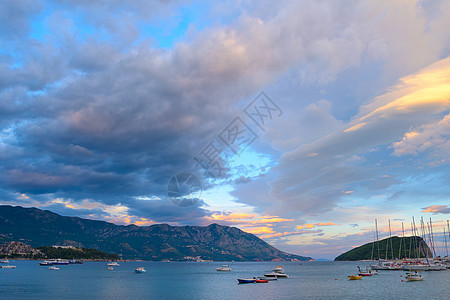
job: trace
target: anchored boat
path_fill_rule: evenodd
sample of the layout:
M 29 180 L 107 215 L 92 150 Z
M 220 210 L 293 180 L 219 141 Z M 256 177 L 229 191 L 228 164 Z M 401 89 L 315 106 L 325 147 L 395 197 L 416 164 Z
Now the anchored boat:
M 220 267 L 216 268 L 216 271 L 231 271 L 231 268 L 227 265 L 223 265 Z
M 406 278 L 407 281 L 420 281 L 424 279 L 423 275 L 421 274 L 416 270 L 410 270 L 410 271 L 405 278 Z
M 255 283 L 255 279 L 237 279 L 239 284 L 248 283 Z
M 146 271 L 144 267 L 137 267 L 139 268 L 135 269 L 135 273 L 138 273 L 136 274 L 141 273 L 146 273 Z

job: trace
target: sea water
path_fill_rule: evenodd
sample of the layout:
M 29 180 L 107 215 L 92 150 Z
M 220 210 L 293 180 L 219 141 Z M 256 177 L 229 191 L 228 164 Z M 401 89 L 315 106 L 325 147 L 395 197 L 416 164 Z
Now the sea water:
M 435 272 L 424 272 L 424 280 L 419 282 L 407 282 L 404 278 L 406 271 L 380 271 L 380 274 L 353 281 L 348 280 L 347 275 L 356 275 L 358 266 L 364 269 L 368 262 L 286 262 L 282 263 L 270 262 L 199 263 L 187 262 L 123 262 L 112 270 L 107 270 L 107 262 L 86 262 L 80 265 L 58 266 L 61 270 L 50 270 L 46 267 L 39 265 L 38 261 L 10 261 L 10 265 L 15 265 L 17 269 L 0 269 L 0 299 L 75 299 L 79 300 L 92 299 L 262 299 L 433 299 L 450 299 L 450 270 Z M 270 272 L 280 263 L 290 278 L 255 284 L 238 284 L 237 278 L 249 278 L 261 276 L 266 272 Z M 232 272 L 219 272 L 214 269 L 226 263 L 232 268 Z M 135 275 L 134 270 L 140 266 L 145 267 L 148 272 Z

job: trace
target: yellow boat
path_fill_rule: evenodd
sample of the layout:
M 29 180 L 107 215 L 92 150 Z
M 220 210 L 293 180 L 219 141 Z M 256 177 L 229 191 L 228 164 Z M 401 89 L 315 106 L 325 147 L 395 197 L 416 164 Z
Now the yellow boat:
M 348 276 L 349 280 L 358 280 L 362 279 L 362 276 L 354 275 L 350 275 L 352 276 Z

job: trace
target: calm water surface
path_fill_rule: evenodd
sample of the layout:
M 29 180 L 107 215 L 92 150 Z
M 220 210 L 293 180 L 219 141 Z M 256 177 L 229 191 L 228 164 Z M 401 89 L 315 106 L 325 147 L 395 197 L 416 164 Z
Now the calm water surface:
M 412 299 L 450 299 L 450 270 L 437 272 L 424 272 L 425 279 L 420 282 L 402 282 L 405 271 L 381 271 L 379 275 L 364 278 L 358 281 L 349 281 L 346 276 L 356 274 L 358 265 L 365 266 L 366 262 L 321 262 L 281 263 L 290 278 L 262 284 L 237 284 L 237 278 L 249 278 L 262 275 L 275 267 L 278 263 L 228 263 L 233 272 L 218 272 L 214 270 L 223 263 L 194 263 L 130 262 L 122 263 L 112 271 L 107 270 L 105 262 L 86 262 L 80 265 L 59 266 L 60 270 L 51 271 L 47 267 L 39 266 L 38 261 L 11 261 L 10 265 L 16 265 L 17 269 L 0 269 L 0 299 L 164 299 Z M 142 265 L 148 271 L 144 274 L 134 274 L 134 269 Z

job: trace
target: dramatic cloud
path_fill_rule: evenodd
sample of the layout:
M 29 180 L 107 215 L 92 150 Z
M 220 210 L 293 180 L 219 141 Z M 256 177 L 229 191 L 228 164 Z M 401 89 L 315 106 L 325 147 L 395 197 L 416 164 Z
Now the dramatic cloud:
M 286 153 L 281 157 L 279 165 L 276 169 L 280 174 L 272 184 L 272 195 L 282 203 L 281 209 L 292 211 L 293 210 L 311 214 L 315 214 L 329 210 L 335 207 L 340 198 L 347 194 L 346 190 L 351 189 L 356 186 L 373 189 L 385 189 L 400 182 L 395 177 L 388 174 L 389 163 L 385 162 L 383 168 L 373 169 L 368 162 L 376 166 L 377 161 L 370 161 L 371 150 L 379 146 L 384 147 L 391 142 L 406 132 L 413 126 L 435 119 L 440 113 L 448 111 L 450 107 L 450 57 L 434 64 L 418 73 L 401 79 L 401 83 L 390 92 L 376 98 L 370 103 L 361 108 L 361 112 L 348 124 L 344 130 L 333 133 L 312 143 L 303 145 L 296 150 Z
M 287 247 L 286 240 L 315 235 L 318 240 L 349 222 L 363 224 L 362 216 L 344 220 L 334 212 L 364 203 L 367 213 L 373 213 L 379 204 L 386 201 L 401 214 L 411 214 L 425 206 L 432 207 L 448 195 L 449 110 L 450 30 L 450 3 L 446 1 L 312 1 L 229 1 L 221 3 L 194 1 L 54 1 L 50 0 L 22 1 L 2 1 L 0 17 L 0 200 L 4 203 L 47 208 L 63 214 L 113 221 L 120 224 L 166 222 L 172 224 L 205 224 L 216 222 L 240 227 Z M 243 110 L 261 91 L 265 91 L 284 113 L 264 129 L 252 127 L 259 137 L 244 152 L 226 157 L 228 175 L 218 180 L 209 177 L 193 158 L 212 141 L 238 116 L 251 125 Z M 168 181 L 180 172 L 191 172 L 200 179 L 203 191 L 193 206 L 182 208 L 173 204 L 167 197 Z M 343 225 L 322 227 L 317 230 L 295 230 L 298 224 L 314 224 L 314 229 L 323 223 Z M 407 197 L 414 203 L 410 211 L 401 206 Z

